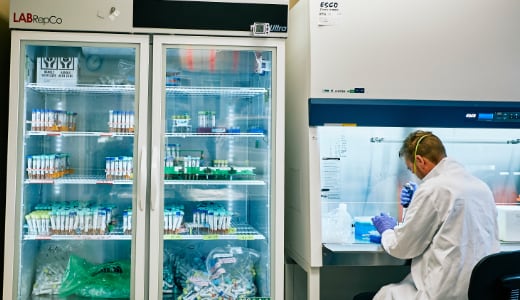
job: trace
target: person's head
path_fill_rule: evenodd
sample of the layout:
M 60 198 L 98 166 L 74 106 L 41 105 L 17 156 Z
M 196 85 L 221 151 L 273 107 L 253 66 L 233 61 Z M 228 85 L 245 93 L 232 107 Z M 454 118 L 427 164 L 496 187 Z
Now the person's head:
M 403 158 L 408 169 L 421 179 L 425 177 L 441 160 L 447 156 L 446 153 L 445 148 L 441 140 L 431 132 L 418 130 L 409 134 L 404 141 L 399 152 L 399 157 Z

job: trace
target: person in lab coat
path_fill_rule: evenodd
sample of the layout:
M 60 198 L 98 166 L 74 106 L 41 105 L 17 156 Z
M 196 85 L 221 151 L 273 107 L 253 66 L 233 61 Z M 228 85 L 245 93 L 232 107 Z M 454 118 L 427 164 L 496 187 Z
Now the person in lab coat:
M 404 159 L 408 169 L 423 182 L 418 186 L 412 182 L 404 187 L 401 193 L 401 203 L 406 209 L 403 224 L 397 225 L 396 220 L 384 213 L 371 219 L 381 235 L 381 243 L 386 252 L 395 257 L 402 259 L 411 259 L 411 273 L 400 282 L 383 286 L 372 299 L 435 299 L 440 300 L 467 299 L 469 280 L 473 268 L 479 260 L 485 256 L 499 251 L 497 212 L 492 192 L 485 183 L 471 174 L 460 164 L 446 155 L 445 147 L 440 139 L 431 132 L 414 131 L 404 141 L 398 155 Z

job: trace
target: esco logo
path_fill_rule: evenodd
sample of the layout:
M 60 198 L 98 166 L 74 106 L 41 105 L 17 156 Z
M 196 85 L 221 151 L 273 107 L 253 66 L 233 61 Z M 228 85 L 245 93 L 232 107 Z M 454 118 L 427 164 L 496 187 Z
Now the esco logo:
M 321 2 L 320 4 L 320 8 L 338 8 L 339 5 L 338 2 Z
M 44 25 L 47 24 L 60 24 L 63 22 L 62 18 L 57 17 L 55 16 L 45 17 L 41 17 L 37 15 L 35 15 L 31 13 L 20 13 L 18 16 L 16 12 L 14 13 L 13 14 L 13 22 L 16 23 L 39 23 Z

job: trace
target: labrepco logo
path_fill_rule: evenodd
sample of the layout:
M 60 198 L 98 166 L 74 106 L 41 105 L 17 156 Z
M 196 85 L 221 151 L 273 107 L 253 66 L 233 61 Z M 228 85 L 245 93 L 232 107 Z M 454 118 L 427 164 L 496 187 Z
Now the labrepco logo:
M 49 24 L 60 24 L 63 22 L 62 18 L 55 16 L 47 16 L 45 17 L 41 16 L 31 13 L 24 13 L 24 12 L 17 14 L 18 13 L 13 13 L 13 22 L 16 23 L 36 23 L 44 25 Z

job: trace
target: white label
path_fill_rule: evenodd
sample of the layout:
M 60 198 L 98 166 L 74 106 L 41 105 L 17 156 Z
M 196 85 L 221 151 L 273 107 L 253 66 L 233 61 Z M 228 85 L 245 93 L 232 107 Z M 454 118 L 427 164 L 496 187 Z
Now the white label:
M 320 3 L 319 1 L 318 18 L 318 25 L 322 26 L 326 26 L 335 25 L 337 22 L 338 17 L 342 15 L 341 14 L 340 3 L 336 1 L 321 1 Z
M 41 84 L 58 85 L 76 85 L 78 81 L 78 57 L 37 57 L 37 83 Z

